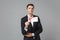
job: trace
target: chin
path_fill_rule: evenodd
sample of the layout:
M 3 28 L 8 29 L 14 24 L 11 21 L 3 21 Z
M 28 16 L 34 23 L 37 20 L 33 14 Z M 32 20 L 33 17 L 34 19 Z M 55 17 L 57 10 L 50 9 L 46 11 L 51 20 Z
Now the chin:
M 30 14 L 33 14 L 33 12 L 30 12 Z

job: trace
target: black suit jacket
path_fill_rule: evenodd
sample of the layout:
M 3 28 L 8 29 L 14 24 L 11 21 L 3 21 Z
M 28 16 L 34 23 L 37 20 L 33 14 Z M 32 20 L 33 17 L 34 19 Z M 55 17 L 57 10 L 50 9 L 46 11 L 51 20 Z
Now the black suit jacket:
M 28 30 L 29 31 L 25 31 L 24 29 L 26 20 L 27 22 L 28 20 L 28 16 L 27 15 L 21 18 L 21 30 L 23 35 L 25 35 L 29 32 L 32 33 L 36 34 L 35 35 L 34 38 L 35 36 L 35 40 L 40 40 L 40 36 L 39 35 L 42 31 L 43 30 L 42 27 L 39 17 L 35 15 L 32 16 L 34 17 L 38 17 L 38 22 L 34 22 L 33 24 L 33 28 L 30 22 L 30 24 Z M 31 38 L 25 37 L 27 36 L 24 36 L 24 40 L 33 40 L 33 35 Z

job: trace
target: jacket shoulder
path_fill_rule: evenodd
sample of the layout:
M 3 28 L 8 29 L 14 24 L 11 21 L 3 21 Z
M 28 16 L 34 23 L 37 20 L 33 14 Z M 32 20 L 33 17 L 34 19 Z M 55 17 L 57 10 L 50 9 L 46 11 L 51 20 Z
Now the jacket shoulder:
M 34 15 L 34 17 L 38 17 L 40 16 Z
M 25 16 L 20 19 L 23 20 L 28 16 Z

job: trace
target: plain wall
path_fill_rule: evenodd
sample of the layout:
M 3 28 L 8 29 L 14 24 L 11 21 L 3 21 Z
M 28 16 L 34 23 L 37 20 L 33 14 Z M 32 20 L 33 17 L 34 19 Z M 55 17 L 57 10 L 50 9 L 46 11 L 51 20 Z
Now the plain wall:
M 26 9 L 26 5 L 29 3 L 33 3 L 35 5 L 34 14 L 39 16 L 40 18 L 43 29 L 43 32 L 39 35 L 41 36 L 41 40 L 60 40 L 60 0 L 0 0 L 0 40 L 23 40 L 23 36 L 21 32 L 21 27 L 20 20 L 21 22 L 21 17 L 25 16 L 27 13 Z

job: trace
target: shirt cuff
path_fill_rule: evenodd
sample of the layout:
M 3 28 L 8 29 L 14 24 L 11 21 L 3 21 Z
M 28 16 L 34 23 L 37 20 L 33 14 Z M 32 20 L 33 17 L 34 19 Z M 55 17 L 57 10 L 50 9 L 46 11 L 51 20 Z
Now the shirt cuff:
M 32 36 L 35 36 L 34 32 L 33 34 L 32 32 Z
M 29 30 L 25 27 L 24 30 L 27 31 Z

